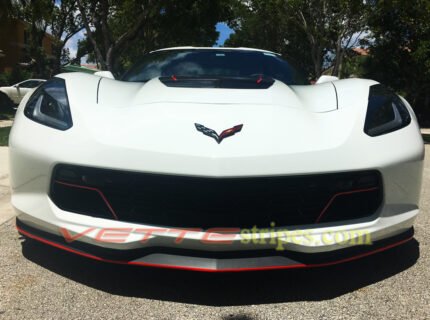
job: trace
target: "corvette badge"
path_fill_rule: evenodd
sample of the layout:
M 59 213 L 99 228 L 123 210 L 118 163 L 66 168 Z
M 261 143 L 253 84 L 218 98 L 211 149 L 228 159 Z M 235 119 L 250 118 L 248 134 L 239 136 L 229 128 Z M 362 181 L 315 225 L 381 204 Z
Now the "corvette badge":
M 232 136 L 237 133 L 241 131 L 243 124 L 237 125 L 231 128 L 227 129 L 223 131 L 218 135 L 216 131 L 212 129 L 206 127 L 200 124 L 196 123 L 195 124 L 196 129 L 205 135 L 211 137 L 216 140 L 219 145 L 225 137 L 226 138 Z

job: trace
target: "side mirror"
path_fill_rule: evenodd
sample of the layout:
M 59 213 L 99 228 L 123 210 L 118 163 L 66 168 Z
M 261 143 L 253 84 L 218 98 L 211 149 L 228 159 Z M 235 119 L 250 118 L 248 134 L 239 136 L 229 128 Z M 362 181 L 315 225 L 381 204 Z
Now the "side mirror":
M 115 79 L 115 78 L 111 72 L 109 71 L 97 71 L 99 72 L 95 72 L 94 75 L 101 77 L 107 78 L 110 79 Z
M 19 84 L 15 84 L 14 86 L 13 84 L 13 87 L 19 89 L 20 85 L 19 87 Z
M 335 76 L 322 75 L 316 82 L 315 84 L 325 83 L 326 82 L 330 82 L 334 81 L 339 80 L 339 78 Z

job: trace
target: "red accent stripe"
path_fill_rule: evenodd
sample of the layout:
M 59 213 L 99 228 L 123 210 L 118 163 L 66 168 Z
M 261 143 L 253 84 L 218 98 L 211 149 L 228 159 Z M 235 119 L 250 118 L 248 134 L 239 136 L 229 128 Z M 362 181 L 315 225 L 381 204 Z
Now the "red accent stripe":
M 56 180 L 54 182 L 59 184 L 71 187 L 89 190 L 94 191 L 96 191 L 100 196 L 104 202 L 115 219 L 118 220 L 118 218 L 114 210 L 109 202 L 105 196 L 102 191 L 94 187 L 91 187 L 74 184 L 64 182 Z
M 323 216 L 336 198 L 339 196 L 357 193 L 374 191 L 378 189 L 378 187 L 373 187 L 371 188 L 365 189 L 361 189 L 343 192 L 338 193 L 332 196 L 332 197 L 328 202 L 319 215 L 315 221 L 315 223 L 319 223 Z
M 115 263 L 119 263 L 119 261 L 113 261 L 101 258 L 97 256 L 83 252 L 73 249 L 68 247 L 48 240 L 43 238 L 36 235 L 34 235 L 24 230 L 17 226 L 16 225 L 17 230 L 22 234 L 30 238 L 43 243 L 57 248 L 69 252 L 88 258 L 99 261 L 110 262 Z
M 413 236 L 386 246 L 364 253 L 359 254 L 354 256 L 334 261 L 314 264 L 302 264 L 282 265 L 244 268 L 236 268 L 214 269 L 185 266 L 178 266 L 140 262 L 126 261 L 105 259 L 94 255 L 79 251 L 32 234 L 16 226 L 17 230 L 22 234 L 32 239 L 68 252 L 72 253 L 91 259 L 98 261 L 116 264 L 127 265 L 135 265 L 149 267 L 154 267 L 168 269 L 208 272 L 218 273 L 219 272 L 234 272 L 251 271 L 274 270 L 287 269 L 310 268 L 325 267 L 352 261 L 390 249 L 403 244 L 413 239 Z
M 261 83 L 263 79 L 262 75 L 260 75 L 256 82 L 258 84 L 260 84 Z
M 172 75 L 171 78 L 172 80 L 177 81 L 177 79 L 175 75 Z

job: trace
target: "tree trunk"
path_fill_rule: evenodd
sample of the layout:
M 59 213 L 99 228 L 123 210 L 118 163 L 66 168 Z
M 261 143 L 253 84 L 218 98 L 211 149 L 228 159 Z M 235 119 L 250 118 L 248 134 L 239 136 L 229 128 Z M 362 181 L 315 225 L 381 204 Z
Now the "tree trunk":
M 332 72 L 332 76 L 336 76 L 340 78 L 340 72 L 342 61 L 343 63 L 344 50 L 342 47 L 342 43 L 343 37 L 341 36 L 337 39 L 336 46 L 335 59 Z
M 61 57 L 63 45 L 54 44 L 52 46 L 52 53 L 54 57 L 54 60 L 52 66 L 53 70 L 53 74 L 55 75 L 59 73 L 61 73 Z
M 114 49 L 112 45 L 108 50 L 106 56 L 106 67 L 108 71 L 110 71 L 113 75 L 114 64 L 115 60 Z
M 96 55 L 98 60 L 99 60 L 100 66 L 102 70 L 108 70 L 107 65 L 103 56 L 92 33 L 84 8 L 80 0 L 77 3 L 79 9 L 81 13 L 82 19 L 87 35 L 88 38 L 92 44 Z
M 312 59 L 314 64 L 315 80 L 316 80 L 321 76 L 322 72 L 322 57 L 321 53 L 322 49 L 317 45 L 313 45 L 312 48 Z

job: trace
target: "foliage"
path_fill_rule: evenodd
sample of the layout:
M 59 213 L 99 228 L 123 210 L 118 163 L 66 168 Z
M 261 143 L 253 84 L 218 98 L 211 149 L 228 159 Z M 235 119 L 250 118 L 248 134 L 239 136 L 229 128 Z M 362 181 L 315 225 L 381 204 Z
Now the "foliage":
M 28 70 L 26 70 L 22 68 L 16 67 L 18 68 L 15 68 L 11 71 L 3 72 L 5 73 L 0 73 L 0 86 L 10 86 L 17 83 L 29 78 L 32 78 L 33 76 L 32 72 Z
M 430 0 L 416 0 L 412 6 L 409 0 L 392 0 L 390 1 L 380 1 L 374 6 L 369 18 L 368 23 L 372 31 L 372 37 L 369 41 L 371 55 L 365 65 L 364 76 L 374 79 L 390 86 L 395 90 L 404 95 L 414 108 L 422 125 L 430 125 Z
M 232 18 L 231 1 L 227 0 L 216 0 L 212 1 L 202 0 L 182 0 L 180 1 L 159 1 L 161 8 L 160 14 L 155 18 L 152 19 L 152 23 L 140 33 L 133 45 L 121 54 L 120 61 L 117 71 L 121 73 L 125 69 L 126 69 L 133 63 L 141 58 L 143 54 L 160 48 L 189 45 L 194 46 L 211 46 L 215 44 L 219 36 L 215 26 L 218 21 L 226 21 Z
M 7 72 L 0 73 L 0 86 L 10 86 L 11 84 L 11 78 L 12 72 L 10 71 L 5 71 Z
M 230 26 L 235 31 L 225 43 L 224 46 L 240 47 L 256 47 L 280 53 L 296 66 L 305 71 L 306 74 L 311 74 L 313 69 L 309 46 L 303 41 L 303 37 L 297 25 L 292 23 L 286 6 L 284 0 L 253 0 L 251 1 L 243 1 L 237 4 L 234 8 L 235 19 L 230 22 Z
M 113 71 L 114 66 L 118 53 L 125 49 L 138 35 L 153 12 L 152 1 L 146 0 L 141 2 L 129 1 L 102 0 L 98 1 L 86 1 L 78 0 L 78 6 L 86 32 L 89 41 L 92 45 L 97 59 L 103 70 L 108 70 Z M 121 28 L 124 28 L 119 32 L 117 30 Z
M 147 0 L 138 2 L 129 0 L 120 1 L 102 0 L 95 2 L 85 2 L 81 0 L 78 2 L 87 34 L 87 40 L 80 43 L 80 56 L 83 52 L 92 53 L 91 58 L 100 64 L 101 68 L 116 72 L 120 72 L 133 61 L 137 59 L 144 53 L 160 47 L 174 46 L 187 44 L 192 45 L 209 46 L 215 43 L 218 37 L 215 27 L 216 23 L 229 17 L 230 0 L 215 0 L 211 1 L 201 0 L 189 0 L 173 1 L 165 0 L 157 1 Z
M 345 55 L 340 76 L 340 78 L 357 77 L 364 77 L 367 72 L 367 66 L 369 62 L 369 56 L 362 56 L 352 52 L 347 52 Z
M 322 74 L 324 65 L 327 68 L 333 65 L 333 75 L 339 75 L 343 58 L 346 50 L 355 44 L 357 38 L 357 32 L 365 32 L 366 5 L 361 1 L 335 0 L 252 0 L 243 2 L 237 8 L 237 20 L 232 25 L 236 33 L 227 41 L 227 45 L 245 46 L 254 46 L 261 47 L 281 53 L 301 67 L 314 77 L 318 77 Z
M 83 28 L 82 24 L 80 20 L 80 16 L 77 12 L 76 0 L 63 0 L 59 1 L 51 0 L 3 0 L 2 6 L 7 10 L 7 18 L 15 19 L 19 19 L 27 23 L 25 54 L 23 61 L 35 77 L 47 78 L 59 72 L 62 60 L 66 57 L 64 49 L 66 43 L 69 39 Z M 51 35 L 52 43 L 52 53 L 49 57 L 43 48 L 43 41 L 48 30 Z
M 11 127 L 0 127 L 0 146 L 8 146 L 9 135 L 10 133 Z
M 55 3 L 50 14 L 49 21 L 50 31 L 53 37 L 52 49 L 52 53 L 54 57 L 52 64 L 53 74 L 59 73 L 62 65 L 64 65 L 70 62 L 70 53 L 65 47 L 67 41 L 84 28 L 82 20 L 78 10 L 77 0 L 62 0 Z
M 14 9 L 13 13 L 13 17 L 25 21 L 28 26 L 26 32 L 26 45 L 24 48 L 25 52 L 24 61 L 36 76 L 41 77 L 45 77 L 49 72 L 49 67 L 46 54 L 43 49 L 42 44 L 48 25 L 46 21 L 48 20 L 53 6 L 52 2 L 48 0 L 42 0 L 38 1 L 30 0 L 24 0 L 17 3 L 13 2 Z

